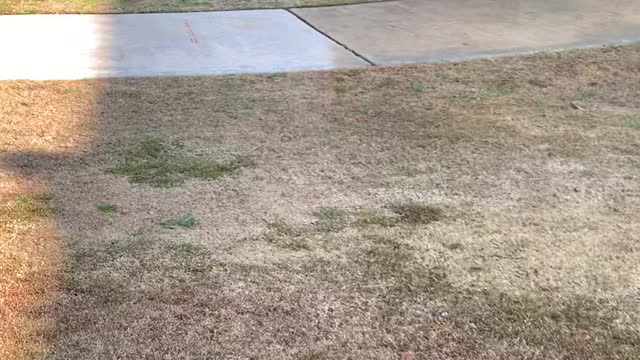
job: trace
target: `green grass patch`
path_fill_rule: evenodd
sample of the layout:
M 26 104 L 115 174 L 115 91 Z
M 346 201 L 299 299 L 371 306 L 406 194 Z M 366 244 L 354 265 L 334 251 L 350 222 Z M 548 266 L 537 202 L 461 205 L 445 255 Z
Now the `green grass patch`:
M 118 205 L 114 204 L 101 204 L 97 205 L 97 207 L 98 210 L 103 213 L 113 213 L 117 212 L 119 208 Z
M 208 249 L 203 245 L 190 242 L 179 242 L 175 243 L 170 243 L 165 247 L 169 250 L 176 256 L 186 258 L 206 254 Z
M 579 99 L 585 101 L 593 99 L 594 95 L 594 94 L 593 90 L 584 90 L 579 93 Z
M 446 80 L 448 76 L 443 73 L 436 73 L 435 76 L 436 79 L 439 80 Z
M 383 227 L 391 227 L 397 225 L 400 219 L 397 217 L 388 216 L 380 214 L 376 212 L 369 211 L 359 214 L 359 218 L 357 222 L 358 225 L 364 225 L 366 226 L 371 225 L 375 225 Z
M 398 215 L 400 219 L 400 221 L 411 224 L 427 224 L 441 220 L 443 217 L 443 210 L 433 206 L 414 203 L 407 203 L 405 204 L 395 204 L 390 206 L 390 210 Z
M 36 194 L 29 194 L 17 196 L 13 201 L 6 204 L 0 205 L 0 227 L 4 227 L 11 223 L 23 224 L 32 222 L 38 218 L 44 217 L 53 214 L 56 210 L 51 204 L 52 197 L 49 194 L 40 193 Z
M 314 215 L 318 220 L 316 224 L 318 228 L 321 232 L 328 232 L 339 231 L 343 229 L 348 225 L 350 218 L 350 212 L 340 209 L 328 207 L 318 208 L 315 212 L 314 210 Z
M 170 219 L 166 221 L 161 223 L 161 226 L 170 229 L 183 228 L 192 229 L 196 224 L 196 219 L 192 213 L 189 213 L 180 218 L 174 219 Z
M 420 170 L 418 168 L 411 164 L 402 164 L 396 167 L 397 176 L 398 175 L 408 177 L 414 177 L 420 174 Z
M 296 228 L 281 222 L 271 222 L 267 224 L 269 231 L 261 239 L 272 245 L 277 247 L 294 251 L 309 250 L 311 248 L 306 236 L 304 229 Z
M 339 209 L 328 207 L 322 207 L 315 211 L 314 210 L 314 214 L 319 220 L 326 221 L 343 221 L 348 217 L 349 213 L 346 211 Z
M 411 87 L 412 91 L 416 93 L 423 93 L 425 89 L 423 84 L 421 83 L 413 83 Z
M 157 187 L 170 187 L 182 185 L 187 179 L 194 178 L 206 180 L 217 179 L 242 167 L 239 162 L 220 162 L 208 159 L 204 157 L 188 153 L 182 147 L 166 143 L 158 139 L 149 138 L 131 147 L 124 155 L 124 161 L 108 171 L 114 174 L 127 176 L 130 182 L 146 184 Z
M 494 92 L 496 96 L 504 96 L 509 95 L 512 91 L 511 89 L 505 86 L 497 86 L 494 88 L 490 88 L 489 90 Z

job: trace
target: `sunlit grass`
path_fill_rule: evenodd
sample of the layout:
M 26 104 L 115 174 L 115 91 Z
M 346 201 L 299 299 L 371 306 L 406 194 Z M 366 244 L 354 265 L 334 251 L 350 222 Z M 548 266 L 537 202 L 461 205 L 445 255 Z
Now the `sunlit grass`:
M 318 6 L 382 1 L 384 0 L 3 0 L 0 4 L 0 14 L 73 13 L 136 13 L 159 12 L 208 11 L 252 9 L 288 8 L 306 6 Z

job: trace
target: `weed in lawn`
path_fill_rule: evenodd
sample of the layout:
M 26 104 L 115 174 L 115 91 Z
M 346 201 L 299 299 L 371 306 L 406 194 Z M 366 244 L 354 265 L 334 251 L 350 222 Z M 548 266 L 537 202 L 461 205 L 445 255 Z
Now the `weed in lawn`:
M 288 225 L 282 222 L 269 222 L 267 225 L 268 229 L 272 230 L 275 233 L 281 236 L 290 236 L 294 237 L 301 236 L 303 232 L 299 229 Z
M 397 167 L 396 170 L 398 174 L 399 175 L 409 177 L 414 177 L 420 174 L 420 170 L 418 168 L 411 164 L 402 164 Z
M 489 88 L 489 92 L 494 92 L 496 96 L 504 96 L 508 95 L 512 92 L 511 89 L 505 86 L 500 85 L 493 88 Z
M 640 120 L 635 120 L 630 123 L 630 125 L 632 128 L 640 130 Z
M 450 96 L 450 99 L 458 101 L 477 101 L 482 100 L 482 98 L 474 92 L 461 92 L 463 93 L 455 94 Z
M 594 94 L 593 90 L 584 90 L 579 93 L 579 99 L 584 101 L 591 100 L 593 99 L 594 95 Z
M 290 226 L 281 222 L 271 222 L 266 225 L 270 231 L 261 238 L 263 240 L 272 245 L 282 248 L 295 251 L 305 250 L 309 250 L 310 248 L 306 238 L 304 236 L 305 232 L 301 229 Z
M 348 216 L 348 212 L 340 209 L 328 207 L 322 207 L 315 211 L 314 210 L 314 214 L 319 220 L 324 221 L 342 221 Z
M 166 228 L 173 229 L 180 227 L 181 228 L 185 228 L 190 229 L 194 227 L 196 223 L 196 219 L 192 213 L 188 213 L 182 217 L 175 219 L 171 219 L 161 223 L 161 227 L 162 226 Z
M 405 203 L 403 204 L 394 204 L 390 206 L 390 210 L 400 216 L 400 221 L 411 224 L 427 224 L 441 220 L 443 217 L 443 210 L 433 206 L 414 203 Z
M 19 195 L 14 201 L 7 204 L 0 205 L 0 228 L 7 226 L 11 223 L 19 223 L 23 224 L 31 222 L 38 218 L 46 216 L 54 213 L 56 209 L 51 204 L 52 197 L 48 194 L 38 193 L 39 194 Z
M 180 242 L 176 243 L 169 243 L 166 247 L 169 251 L 179 257 L 191 257 L 203 254 L 207 252 L 206 247 L 200 244 L 196 244 L 191 242 Z
M 327 207 L 323 207 L 315 211 L 314 214 L 318 220 L 317 224 L 318 228 L 321 232 L 327 232 L 338 231 L 344 228 L 348 223 L 350 215 L 347 211 L 340 209 L 333 208 Z
M 369 108 L 363 107 L 358 107 L 354 109 L 354 112 L 361 115 L 371 115 L 371 111 Z
M 273 79 L 281 78 L 285 77 L 286 73 L 284 72 L 274 72 L 269 75 L 270 78 Z
M 423 84 L 421 83 L 413 83 L 411 87 L 412 91 L 416 93 L 423 93 L 425 89 Z
M 306 238 L 300 237 L 280 237 L 271 235 L 267 235 L 264 239 L 267 243 L 280 248 L 295 251 L 310 250 L 311 248 Z
M 119 208 L 118 205 L 114 204 L 110 204 L 106 203 L 107 204 L 101 204 L 97 205 L 97 208 L 100 212 L 105 213 L 113 213 L 117 212 Z
M 399 219 L 398 217 L 394 217 L 383 215 L 377 212 L 371 211 L 367 211 L 359 214 L 359 217 L 356 224 L 363 225 L 375 225 L 383 227 L 390 227 L 394 226 L 398 223 Z
M 114 174 L 128 176 L 130 182 L 147 184 L 158 187 L 168 187 L 182 185 L 188 178 L 209 179 L 215 179 L 223 176 L 240 168 L 241 164 L 237 162 L 222 163 L 187 153 L 184 149 L 178 146 L 168 144 L 158 139 L 149 138 L 133 146 L 127 151 L 123 162 L 109 170 Z

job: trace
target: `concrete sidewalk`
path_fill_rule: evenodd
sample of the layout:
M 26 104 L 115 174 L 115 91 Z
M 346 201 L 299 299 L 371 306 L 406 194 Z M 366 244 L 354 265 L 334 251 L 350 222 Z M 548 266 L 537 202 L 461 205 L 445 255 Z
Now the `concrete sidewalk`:
M 565 48 L 640 41 L 640 1 L 634 0 L 562 0 L 402 0 L 393 2 L 288 10 L 260 10 L 194 13 L 115 15 L 38 15 L 0 16 L 1 49 L 0 56 L 0 80 L 31 79 L 35 80 L 178 75 L 208 75 L 238 73 L 333 69 L 383 64 L 410 63 L 451 60 Z
M 366 62 L 313 29 L 285 10 L 254 10 L 248 11 L 114 15 L 24 15 L 0 17 L 1 50 L 0 59 L 0 79 L 33 79 L 37 80 L 181 75 L 201 75 L 331 69 L 342 67 L 367 66 Z
M 439 0 L 405 0 L 392 2 L 333 7 L 297 9 L 293 11 L 320 30 L 375 64 L 395 64 L 455 60 L 547 50 L 614 44 L 640 41 L 640 0 L 634 0 Z

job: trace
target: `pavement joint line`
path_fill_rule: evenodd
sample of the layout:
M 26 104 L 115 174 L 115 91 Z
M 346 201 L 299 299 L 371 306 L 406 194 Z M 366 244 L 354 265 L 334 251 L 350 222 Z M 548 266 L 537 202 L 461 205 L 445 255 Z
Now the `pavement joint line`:
M 552 0 L 521 0 L 522 4 L 506 15 L 501 11 L 504 5 L 491 0 L 475 0 L 472 8 L 485 9 L 481 12 L 459 10 L 468 8 L 468 0 L 383 0 L 372 3 L 268 9 L 142 14 L 0 16 L 0 33 L 23 27 L 31 29 L 16 37 L 8 37 L 2 44 L 7 54 L 0 57 L 0 80 L 22 79 L 39 80 L 116 77 L 213 75 L 285 71 L 309 71 L 384 65 L 443 62 L 589 47 L 640 42 L 640 20 L 633 15 L 640 13 L 639 0 L 620 0 L 612 7 L 587 0 L 567 0 L 568 4 L 553 4 Z M 477 34 L 479 24 L 488 28 Z M 556 33 L 552 36 L 544 35 L 551 30 Z M 256 26 L 241 26 L 247 22 Z
M 372 61 L 348 46 L 344 43 L 334 38 L 311 23 L 299 15 L 294 12 L 295 9 L 287 8 L 289 9 L 283 9 L 288 12 L 294 16 L 302 22 L 314 30 L 345 49 L 350 52 L 354 55 L 367 63 L 369 65 L 374 66 L 378 65 Z

